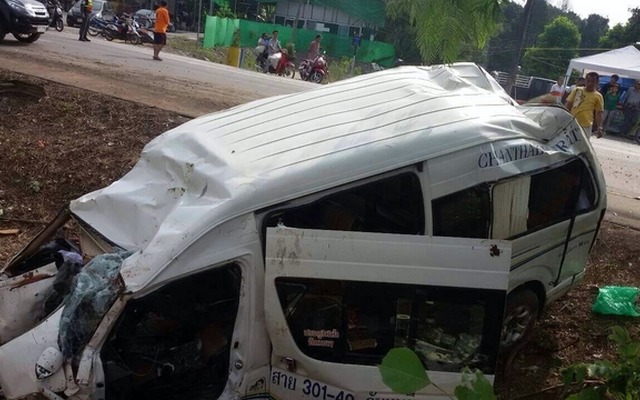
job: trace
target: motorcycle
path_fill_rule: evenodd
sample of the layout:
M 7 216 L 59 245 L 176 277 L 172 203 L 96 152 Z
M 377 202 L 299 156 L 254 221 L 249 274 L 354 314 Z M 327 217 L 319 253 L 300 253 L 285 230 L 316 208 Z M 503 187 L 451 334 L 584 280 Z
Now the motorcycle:
M 94 37 L 100 35 L 104 36 L 105 29 L 109 22 L 108 22 L 102 18 L 96 17 L 98 16 L 93 16 L 90 20 L 88 32 L 89 35 Z
M 47 2 L 46 7 L 51 18 L 50 22 L 49 27 L 53 27 L 59 32 L 63 31 L 64 27 L 63 18 L 62 7 L 58 1 L 59 0 L 51 0 Z
M 150 43 L 153 44 L 154 42 L 154 36 L 153 31 L 145 27 L 140 25 L 139 23 L 134 21 L 134 27 L 140 36 L 142 44 L 146 43 Z
M 142 44 L 142 40 L 141 36 L 132 25 L 132 20 L 127 15 L 120 18 L 116 18 L 114 22 L 107 24 L 103 31 L 103 35 L 107 41 L 112 41 L 117 39 L 134 44 Z
M 320 54 L 314 59 L 306 59 L 301 62 L 299 69 L 301 79 L 317 83 L 321 83 L 327 75 L 328 71 L 328 66 L 325 54 Z
M 278 60 L 275 68 L 273 68 L 269 59 L 264 57 L 259 57 L 256 61 L 256 68 L 259 72 L 270 73 L 275 74 L 279 76 L 283 76 L 293 78 L 295 77 L 295 72 L 296 68 L 294 63 L 290 60 L 287 49 L 283 49 L 281 52 L 274 55 Z

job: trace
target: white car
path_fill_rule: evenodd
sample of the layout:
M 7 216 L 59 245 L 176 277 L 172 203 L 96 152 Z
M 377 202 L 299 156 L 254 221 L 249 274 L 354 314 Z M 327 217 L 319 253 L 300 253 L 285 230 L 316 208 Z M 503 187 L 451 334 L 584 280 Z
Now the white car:
M 142 26 L 148 29 L 153 29 L 155 22 L 155 11 L 147 9 L 140 9 L 133 14 L 133 18 Z M 172 22 L 170 22 L 167 30 L 170 32 L 175 32 L 176 28 Z

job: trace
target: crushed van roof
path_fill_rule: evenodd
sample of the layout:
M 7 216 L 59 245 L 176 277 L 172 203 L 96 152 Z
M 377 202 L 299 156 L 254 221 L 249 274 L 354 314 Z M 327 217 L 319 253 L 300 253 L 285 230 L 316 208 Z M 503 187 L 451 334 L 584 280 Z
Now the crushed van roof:
M 308 91 L 260 100 L 192 120 L 156 138 L 145 147 L 137 164 L 129 173 L 109 186 L 81 197 L 70 204 L 71 211 L 114 243 L 128 250 L 145 249 L 145 253 L 153 252 L 154 243 L 171 247 L 176 253 L 212 227 L 242 213 L 441 155 L 487 142 L 515 138 L 543 138 L 547 135 L 541 126 L 518 107 L 486 72 L 474 64 L 464 63 L 446 67 L 403 67 L 361 76 Z

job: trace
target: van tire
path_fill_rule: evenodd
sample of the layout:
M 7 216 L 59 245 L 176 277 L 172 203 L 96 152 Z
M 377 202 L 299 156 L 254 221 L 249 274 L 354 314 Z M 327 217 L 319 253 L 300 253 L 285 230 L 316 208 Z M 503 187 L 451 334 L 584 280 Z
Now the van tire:
M 515 290 L 507 296 L 507 300 L 501 336 L 500 347 L 502 351 L 510 351 L 520 344 L 529 339 L 534 329 L 535 325 L 540 309 L 540 301 L 535 292 L 530 289 L 523 288 Z

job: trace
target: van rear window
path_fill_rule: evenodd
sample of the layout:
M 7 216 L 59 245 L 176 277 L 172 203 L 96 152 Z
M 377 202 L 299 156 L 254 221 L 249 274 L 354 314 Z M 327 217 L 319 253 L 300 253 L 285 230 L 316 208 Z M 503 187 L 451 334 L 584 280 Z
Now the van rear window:
M 592 210 L 596 203 L 596 188 L 593 180 L 584 162 L 580 159 L 576 159 L 570 162 L 538 173 L 499 183 L 494 186 L 492 191 L 493 213 L 492 238 L 503 239 L 514 237 L 529 231 L 543 228 L 569 219 L 576 215 Z
M 465 367 L 477 368 L 486 373 L 493 373 L 501 329 L 504 293 L 500 291 L 353 281 L 300 278 L 277 278 L 276 285 L 280 301 L 291 335 L 297 346 L 304 354 L 318 360 L 347 364 L 368 365 L 378 365 L 391 348 L 408 347 L 415 351 L 427 370 L 458 372 Z

